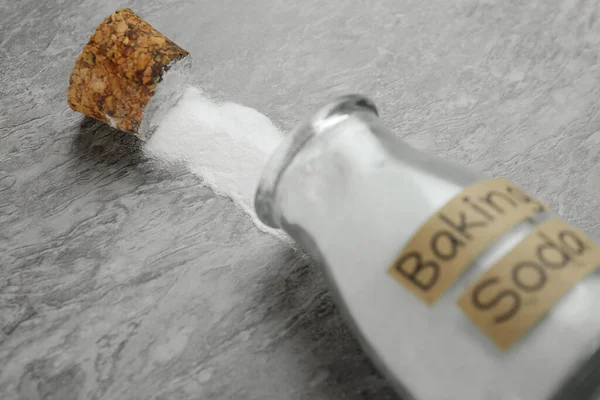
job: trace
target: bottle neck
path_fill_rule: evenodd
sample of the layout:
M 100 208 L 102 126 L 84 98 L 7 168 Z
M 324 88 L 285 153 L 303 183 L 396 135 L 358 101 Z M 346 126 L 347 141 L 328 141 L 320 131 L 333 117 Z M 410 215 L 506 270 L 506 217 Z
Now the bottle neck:
M 289 165 L 296 156 L 311 140 L 324 134 L 333 126 L 353 113 L 360 112 L 375 116 L 379 114 L 373 102 L 364 96 L 356 95 L 347 95 L 339 98 L 326 105 L 301 124 L 291 133 L 275 152 L 267 164 L 262 174 L 255 197 L 255 209 L 260 220 L 269 227 L 281 229 L 282 225 L 280 221 L 280 211 L 276 204 L 275 198 L 281 177 Z

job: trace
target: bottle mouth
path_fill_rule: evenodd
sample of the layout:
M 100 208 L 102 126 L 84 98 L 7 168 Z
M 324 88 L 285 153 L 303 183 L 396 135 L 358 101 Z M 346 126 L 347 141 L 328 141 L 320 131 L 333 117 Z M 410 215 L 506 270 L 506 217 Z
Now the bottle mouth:
M 322 107 L 310 117 L 305 120 L 288 135 L 280 146 L 276 149 L 263 170 L 255 196 L 254 204 L 255 210 L 261 222 L 272 228 L 281 229 L 279 210 L 275 203 L 276 192 L 280 180 L 287 167 L 309 140 L 324 133 L 350 115 L 358 111 L 366 111 L 378 115 L 378 111 L 374 103 L 367 97 L 355 94 L 339 97 Z

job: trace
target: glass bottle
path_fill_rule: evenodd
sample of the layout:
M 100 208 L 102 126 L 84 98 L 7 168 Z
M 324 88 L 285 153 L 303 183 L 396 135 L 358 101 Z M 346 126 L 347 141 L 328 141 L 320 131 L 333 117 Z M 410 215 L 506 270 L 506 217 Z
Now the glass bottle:
M 498 349 L 468 320 L 455 303 L 475 277 L 482 274 L 523 239 L 536 225 L 556 215 L 551 212 L 544 212 L 519 224 L 495 241 L 450 288 L 434 307 L 428 307 L 388 275 L 387 270 L 421 225 L 450 200 L 474 183 L 488 178 L 460 166 L 411 148 L 383 126 L 373 103 L 364 96 L 350 95 L 331 102 L 301 124 L 276 151 L 264 170 L 255 198 L 255 209 L 262 222 L 271 227 L 282 229 L 307 250 L 322 268 L 335 301 L 369 356 L 404 399 L 427 400 L 590 400 L 600 379 L 600 357 L 597 353 L 600 334 L 600 282 L 598 273 L 594 272 L 569 291 L 532 330 L 507 351 Z

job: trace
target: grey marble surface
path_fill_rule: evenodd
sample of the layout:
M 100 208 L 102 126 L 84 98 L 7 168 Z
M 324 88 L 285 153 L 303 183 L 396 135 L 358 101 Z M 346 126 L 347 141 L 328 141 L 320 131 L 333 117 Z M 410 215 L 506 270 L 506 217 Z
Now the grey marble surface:
M 181 169 L 161 169 L 144 159 L 136 140 L 73 113 L 66 104 L 66 86 L 75 58 L 97 24 L 118 7 L 129 6 L 194 55 L 194 81 L 211 96 L 258 108 L 286 132 L 315 107 L 341 93 L 362 92 L 376 100 L 385 123 L 412 145 L 497 176 L 507 176 L 555 207 L 560 213 L 599 240 L 600 149 L 600 24 L 596 0 L 505 0 L 333 0 L 135 0 L 127 2 L 81 0 L 0 0 L 0 399 L 84 399 L 398 399 L 378 375 L 342 321 L 319 274 L 310 263 L 272 237 L 259 232 L 231 202 L 202 187 L 200 180 Z

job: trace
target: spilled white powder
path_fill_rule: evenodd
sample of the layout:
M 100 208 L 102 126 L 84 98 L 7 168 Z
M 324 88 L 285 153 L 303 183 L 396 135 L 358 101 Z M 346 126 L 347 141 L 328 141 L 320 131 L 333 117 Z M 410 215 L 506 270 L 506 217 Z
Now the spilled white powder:
M 273 230 L 260 222 L 254 211 L 254 196 L 263 168 L 271 155 L 283 139 L 283 135 L 273 124 L 269 118 L 254 109 L 230 102 L 217 104 L 205 97 L 201 89 L 191 86 L 186 88 L 176 105 L 165 114 L 156 130 L 145 144 L 144 151 L 148 156 L 166 164 L 183 163 L 188 170 L 202 179 L 203 184 L 211 188 L 216 194 L 231 198 L 238 207 L 250 216 L 259 229 L 275 235 L 289 243 L 290 239 L 280 231 Z

